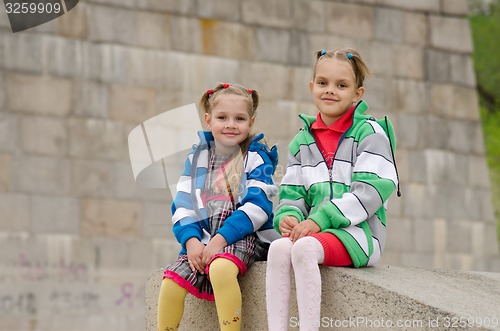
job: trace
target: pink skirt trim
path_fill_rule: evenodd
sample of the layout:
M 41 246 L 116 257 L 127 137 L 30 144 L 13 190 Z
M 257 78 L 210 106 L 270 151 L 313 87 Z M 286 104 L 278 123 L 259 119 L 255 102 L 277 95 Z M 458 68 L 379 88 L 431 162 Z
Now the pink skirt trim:
M 184 288 L 191 294 L 196 297 L 202 299 L 212 302 L 215 301 L 215 295 L 204 292 L 201 292 L 188 281 L 180 276 L 176 273 L 172 271 L 168 270 L 165 270 L 163 278 L 169 278 L 171 279 Z
M 216 300 L 214 294 L 210 294 L 205 292 L 201 292 L 194 286 L 188 281 L 176 273 L 170 270 L 165 270 L 163 278 L 169 278 L 171 279 L 184 288 L 191 294 L 196 297 L 205 300 L 212 302 Z M 209 279 L 209 267 L 213 260 L 217 258 L 224 258 L 229 260 L 233 262 L 238 267 L 240 276 L 244 275 L 247 271 L 247 267 L 244 262 L 240 260 L 237 256 L 229 253 L 221 253 L 214 255 L 205 268 L 205 273 Z
M 205 272 L 209 277 L 209 267 L 213 260 L 217 258 L 223 258 L 227 259 L 231 261 L 238 267 L 239 271 L 239 276 L 243 276 L 246 272 L 247 271 L 247 267 L 243 261 L 242 261 L 236 256 L 232 254 L 228 253 L 224 252 L 226 253 L 219 253 L 214 255 L 206 266 L 205 268 Z

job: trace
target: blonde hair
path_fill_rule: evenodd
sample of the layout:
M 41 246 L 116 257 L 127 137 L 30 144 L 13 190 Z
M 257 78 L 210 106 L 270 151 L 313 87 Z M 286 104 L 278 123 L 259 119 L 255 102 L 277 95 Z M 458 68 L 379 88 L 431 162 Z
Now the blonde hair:
M 315 53 L 316 61 L 314 65 L 313 74 L 313 80 L 316 76 L 316 70 L 318 63 L 322 60 L 326 58 L 333 58 L 339 60 L 348 62 L 351 66 L 353 70 L 355 76 L 357 88 L 363 86 L 364 80 L 371 74 L 366 64 L 361 57 L 359 52 L 351 48 L 345 48 L 343 49 L 337 49 L 325 51 L 326 50 L 320 50 Z
M 229 84 L 224 84 L 220 83 L 213 89 L 207 90 L 202 96 L 200 100 L 200 105 L 205 114 L 211 114 L 212 109 L 216 106 L 220 97 L 226 95 L 237 95 L 245 98 L 248 105 L 248 113 L 250 120 L 255 117 L 257 108 L 259 103 L 259 97 L 257 91 L 253 90 L 247 89 L 239 85 Z M 230 156 L 230 160 L 227 166 L 222 168 L 222 172 L 215 182 L 226 181 L 225 187 L 221 193 L 236 196 L 242 193 L 241 180 L 244 170 L 243 165 L 243 161 L 246 156 L 250 144 L 255 134 L 251 133 L 240 144 L 240 149 L 236 151 Z M 217 187 L 211 188 L 216 192 L 218 191 Z

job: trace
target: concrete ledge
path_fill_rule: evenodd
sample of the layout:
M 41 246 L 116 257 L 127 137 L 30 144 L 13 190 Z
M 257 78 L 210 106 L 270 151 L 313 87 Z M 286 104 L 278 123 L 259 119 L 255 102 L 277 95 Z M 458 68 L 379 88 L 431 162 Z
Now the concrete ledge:
M 361 269 L 321 267 L 323 284 L 322 303 L 322 330 L 371 330 L 376 329 L 415 330 L 500 330 L 500 274 L 451 271 L 389 266 L 379 266 Z M 259 262 L 254 264 L 240 281 L 243 299 L 242 330 L 256 331 L 267 330 L 267 323 L 265 305 L 265 262 Z M 219 330 L 215 305 L 188 295 L 185 304 L 185 311 L 179 330 Z M 163 272 L 159 270 L 153 273 L 146 283 L 146 331 L 156 331 L 156 314 L 158 294 Z M 297 330 L 298 317 L 296 299 L 293 291 L 290 309 L 290 330 Z

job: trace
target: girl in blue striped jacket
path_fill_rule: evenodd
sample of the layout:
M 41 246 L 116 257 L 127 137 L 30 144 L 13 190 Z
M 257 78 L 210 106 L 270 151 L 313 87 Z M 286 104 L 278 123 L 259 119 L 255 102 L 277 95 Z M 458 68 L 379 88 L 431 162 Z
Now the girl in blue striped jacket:
M 369 106 L 361 99 L 364 93 L 363 82 L 368 70 L 359 53 L 352 49 L 339 49 L 328 51 L 318 51 L 310 88 L 313 101 L 319 112 L 316 116 L 300 115 L 305 128 L 295 136 L 289 146 L 288 167 L 280 186 L 280 199 L 273 225 L 284 237 L 273 242 L 270 247 L 267 265 L 266 288 L 269 331 L 287 330 L 289 324 L 288 315 L 290 292 L 290 270 L 294 270 L 300 325 L 300 330 L 318 330 L 320 325 L 321 291 L 321 277 L 318 265 L 359 267 L 374 265 L 380 258 L 383 250 L 386 228 L 386 201 L 398 185 L 398 181 L 393 152 L 395 146 L 393 129 L 387 118 L 379 122 L 365 113 Z
M 172 205 L 173 231 L 182 248 L 176 262 L 166 267 L 160 293 L 158 307 L 158 331 L 177 330 L 183 313 L 184 301 L 187 292 L 201 299 L 215 301 L 221 330 L 240 330 L 242 299 L 237 277 L 244 274 L 253 261 L 265 260 L 270 242 L 279 237 L 272 224 L 273 215 L 271 198 L 278 193 L 272 178 L 277 162 L 277 148 L 270 148 L 263 142 L 263 133 L 255 136 L 251 133 L 259 100 L 257 92 L 237 85 L 219 84 L 215 89 L 206 91 L 201 98 L 200 104 L 204 111 L 205 123 L 209 131 L 199 132 L 200 141 L 189 154 L 185 162 L 185 167 L 177 186 L 177 192 Z

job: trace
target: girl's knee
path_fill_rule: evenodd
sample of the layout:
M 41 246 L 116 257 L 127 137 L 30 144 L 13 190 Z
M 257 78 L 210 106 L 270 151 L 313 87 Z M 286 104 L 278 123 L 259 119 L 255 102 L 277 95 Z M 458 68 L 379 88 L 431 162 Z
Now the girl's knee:
M 233 279 L 236 279 L 239 273 L 239 269 L 235 263 L 228 259 L 224 258 L 216 258 L 210 263 L 209 270 L 209 275 L 212 285 L 222 284 Z
M 303 237 L 295 242 L 291 250 L 291 256 L 292 264 L 302 263 L 305 259 L 312 259 L 317 260 L 319 251 L 323 249 L 321 244 L 316 238 L 312 237 Z
M 187 293 L 187 290 L 171 279 L 169 278 L 164 278 L 161 284 L 160 292 L 160 296 L 162 296 L 165 298 L 174 299 L 178 299 L 183 300 Z
M 279 255 L 286 254 L 290 254 L 291 248 L 292 250 L 293 242 L 288 238 L 279 238 L 281 239 L 274 240 L 271 244 L 269 248 L 269 255 L 274 254 Z

